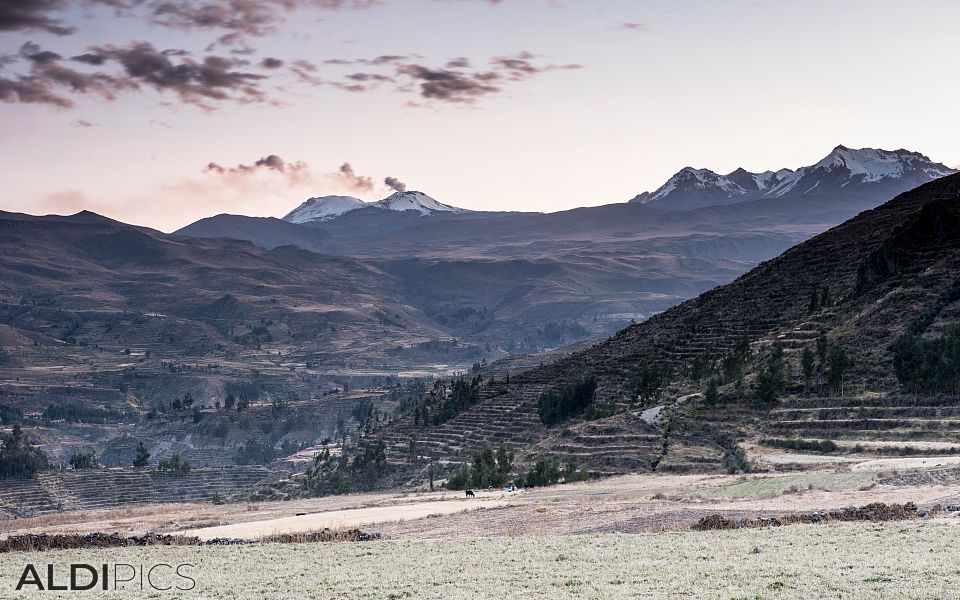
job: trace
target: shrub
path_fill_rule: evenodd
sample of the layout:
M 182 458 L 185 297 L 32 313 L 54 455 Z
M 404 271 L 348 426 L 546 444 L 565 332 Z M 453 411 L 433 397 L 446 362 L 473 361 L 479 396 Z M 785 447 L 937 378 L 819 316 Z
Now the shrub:
M 824 453 L 834 453 L 838 448 L 837 444 L 830 439 L 818 440 L 788 439 L 773 438 L 765 438 L 761 440 L 761 444 L 768 446 L 801 451 L 806 451 Z

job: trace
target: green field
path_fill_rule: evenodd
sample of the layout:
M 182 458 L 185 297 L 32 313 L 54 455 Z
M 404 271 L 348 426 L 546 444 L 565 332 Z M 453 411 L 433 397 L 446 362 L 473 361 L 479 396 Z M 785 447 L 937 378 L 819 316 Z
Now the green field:
M 652 534 L 430 541 L 394 541 L 358 543 L 282 544 L 218 547 L 160 547 L 0 555 L 0 598 L 15 598 L 15 582 L 28 561 L 45 569 L 47 564 L 120 562 L 134 564 L 193 563 L 197 589 L 178 597 L 233 598 L 689 598 L 930 598 L 960 598 L 960 567 L 957 562 L 958 524 L 942 520 L 929 522 L 873 523 L 793 526 L 774 529 Z M 45 592 L 34 597 L 174 597 L 171 592 L 153 594 L 86 592 Z
M 834 491 L 856 490 L 869 485 L 877 479 L 877 474 L 873 472 L 859 472 L 841 473 L 818 472 L 814 473 L 802 473 L 771 477 L 749 477 L 740 481 L 719 486 L 703 488 L 697 491 L 696 495 L 705 498 L 729 498 L 733 499 L 750 498 L 769 498 L 788 493 L 810 489 Z

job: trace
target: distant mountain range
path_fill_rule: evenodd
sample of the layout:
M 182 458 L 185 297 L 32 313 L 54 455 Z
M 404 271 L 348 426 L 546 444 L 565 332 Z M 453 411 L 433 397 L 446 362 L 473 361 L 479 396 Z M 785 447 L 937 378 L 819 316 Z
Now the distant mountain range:
M 881 201 L 930 181 L 957 172 L 942 164 L 934 162 L 922 154 L 901 149 L 892 151 L 868 148 L 852 149 L 839 145 L 825 158 L 811 166 L 754 173 L 739 168 L 725 176 L 710 170 L 685 167 L 654 192 L 644 192 L 630 201 L 668 210 L 689 210 L 708 206 L 725 205 L 767 198 L 792 198 L 829 195 L 874 198 Z

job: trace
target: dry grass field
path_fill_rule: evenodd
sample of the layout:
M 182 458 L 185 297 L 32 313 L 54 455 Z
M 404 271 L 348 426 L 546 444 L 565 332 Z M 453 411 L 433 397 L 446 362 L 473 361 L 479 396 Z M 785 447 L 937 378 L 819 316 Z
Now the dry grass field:
M 676 532 L 630 535 L 498 537 L 457 540 L 411 540 L 350 543 L 276 544 L 250 546 L 137 548 L 0 555 L 0 598 L 16 598 L 13 588 L 25 562 L 64 565 L 72 562 L 145 564 L 190 563 L 196 588 L 180 597 L 229 598 L 436 598 L 445 600 L 483 598 L 749 598 L 940 599 L 960 596 L 960 571 L 955 560 L 958 529 L 954 519 L 924 521 L 791 526 L 779 528 L 707 532 Z M 90 593 L 90 597 L 131 598 L 147 597 L 136 591 Z M 38 598 L 78 597 L 77 592 L 43 593 Z M 171 597 L 169 591 L 152 597 Z

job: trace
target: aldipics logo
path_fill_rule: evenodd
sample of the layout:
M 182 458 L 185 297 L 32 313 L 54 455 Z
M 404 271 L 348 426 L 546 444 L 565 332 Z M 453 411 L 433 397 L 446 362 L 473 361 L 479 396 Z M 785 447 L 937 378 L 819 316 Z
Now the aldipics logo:
M 65 565 L 47 564 L 39 569 L 34 563 L 26 565 L 16 586 L 16 591 L 86 591 L 90 590 L 117 591 L 188 591 L 196 588 L 196 580 L 190 575 L 194 565 L 186 563 L 178 564 L 159 563 L 151 565 L 137 565 L 122 563 L 104 564 L 95 566 L 83 563 Z

